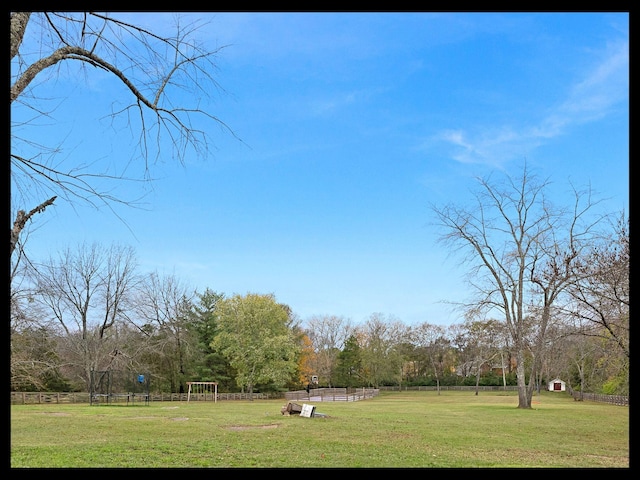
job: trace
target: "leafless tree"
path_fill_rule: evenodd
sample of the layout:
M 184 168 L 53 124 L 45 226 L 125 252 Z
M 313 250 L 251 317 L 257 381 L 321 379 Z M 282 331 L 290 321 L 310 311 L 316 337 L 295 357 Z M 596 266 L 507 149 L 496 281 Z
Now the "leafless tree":
M 49 334 L 53 337 L 54 331 L 47 319 L 46 312 L 39 308 L 37 303 L 33 301 L 33 292 L 29 287 L 29 273 L 32 267 L 28 261 L 20 261 L 23 253 L 20 248 L 11 263 L 10 270 L 10 292 L 9 296 L 10 312 L 10 371 L 12 388 L 18 388 L 22 386 L 32 386 L 38 388 L 44 388 L 45 384 L 44 377 L 59 366 L 54 349 L 54 342 L 46 338 Z
M 591 388 L 596 387 L 594 379 L 599 376 L 600 371 L 604 369 L 603 354 L 603 345 L 594 339 L 588 332 L 595 327 L 587 322 L 576 321 L 574 325 L 567 323 L 557 341 L 556 358 L 557 363 L 562 369 L 557 376 L 566 379 L 567 385 L 579 395 L 573 397 L 582 401 L 584 392 L 589 392 Z M 578 381 L 574 382 L 576 376 Z
M 59 370 L 63 365 L 58 355 L 55 331 L 43 327 L 31 325 L 23 328 L 11 329 L 10 354 L 10 380 L 12 391 L 20 390 L 26 388 L 47 389 L 48 381 L 55 377 L 59 378 Z
M 118 216 L 113 208 L 117 203 L 134 207 L 141 198 L 126 198 L 115 189 L 124 182 L 151 180 L 150 166 L 163 155 L 181 162 L 189 152 L 206 157 L 211 143 L 212 125 L 234 134 L 219 118 L 212 114 L 206 101 L 216 91 L 222 91 L 213 75 L 216 71 L 215 59 L 223 47 L 209 50 L 194 39 L 202 24 L 196 22 L 183 25 L 176 15 L 175 32 L 171 37 L 157 34 L 111 15 L 95 12 L 12 12 L 10 16 L 11 104 L 11 177 L 15 219 L 11 230 L 10 251 L 11 256 L 28 221 L 52 205 L 60 197 L 72 204 L 84 203 L 97 207 L 108 207 Z M 110 158 L 106 166 L 100 168 L 98 159 L 63 156 L 65 137 L 52 146 L 37 141 L 38 128 L 47 128 L 43 121 L 56 121 L 51 110 L 46 107 L 60 86 L 56 80 L 63 76 L 85 87 L 92 75 L 112 80 L 120 89 L 110 108 L 106 104 L 102 113 L 109 120 L 120 142 L 122 129 L 128 129 L 135 144 L 129 160 Z M 87 107 L 100 112 L 100 103 L 93 103 Z M 71 131 L 68 136 L 83 134 Z
M 576 280 L 571 286 L 570 291 L 572 298 L 576 303 L 576 307 L 570 312 L 581 320 L 585 321 L 598 328 L 587 329 L 590 335 L 594 335 L 611 342 L 624 353 L 625 357 L 630 358 L 630 349 L 629 345 L 630 333 L 629 315 L 630 305 L 630 251 L 629 220 L 623 212 L 619 217 L 614 227 L 612 236 L 591 248 L 587 255 L 574 265 Z
M 114 246 L 105 249 L 97 244 L 87 245 L 83 244 L 76 248 L 67 248 L 57 259 L 51 258 L 33 270 L 33 299 L 62 330 L 61 336 L 65 344 L 63 355 L 67 362 L 76 366 L 77 373 L 89 387 L 91 369 L 105 369 L 121 351 L 113 341 L 117 339 L 116 328 L 119 323 L 124 321 L 121 312 L 126 309 L 137 283 L 135 255 L 132 247 Z
M 343 317 L 332 315 L 314 315 L 305 322 L 305 330 L 312 343 L 314 354 L 312 365 L 309 365 L 312 369 L 319 377 L 319 382 L 323 385 L 332 386 L 332 376 L 336 365 L 339 352 L 342 350 L 346 341 L 353 332 L 353 328 L 348 320 Z
M 448 246 L 465 253 L 463 260 L 469 268 L 468 282 L 475 295 L 467 305 L 461 304 L 467 310 L 481 312 L 498 312 L 503 317 L 512 340 L 517 364 L 516 369 L 519 399 L 518 408 L 530 408 L 536 378 L 541 366 L 548 326 L 559 298 L 567 289 L 574 277 L 572 268 L 592 240 L 599 235 L 594 229 L 602 218 L 586 216 L 595 204 L 590 193 L 574 190 L 575 202 L 571 208 L 555 209 L 545 198 L 549 181 L 540 181 L 528 172 L 525 164 L 522 175 L 517 178 L 506 176 L 504 182 L 494 182 L 489 179 L 479 179 L 480 190 L 475 197 L 475 206 L 465 207 L 449 204 L 443 207 L 433 207 L 438 226 L 444 230 L 440 240 Z M 532 356 L 528 385 L 525 359 L 528 354 Z
M 33 387 L 41 389 L 46 388 L 47 380 L 55 376 L 62 365 L 56 348 L 57 331 L 54 324 L 48 320 L 46 314 L 33 299 L 33 292 L 19 286 L 17 295 L 12 288 L 10 298 L 10 372 L 12 389 Z
M 192 346 L 191 338 L 192 334 L 188 328 L 189 314 L 194 309 L 195 292 L 190 291 L 190 289 L 174 275 L 162 275 L 156 272 L 148 276 L 140 285 L 135 302 L 134 315 L 141 323 L 150 327 L 152 335 L 152 348 L 155 356 L 159 374 L 168 379 L 173 392 L 177 392 L 185 380 L 185 376 L 189 360 L 196 351 Z

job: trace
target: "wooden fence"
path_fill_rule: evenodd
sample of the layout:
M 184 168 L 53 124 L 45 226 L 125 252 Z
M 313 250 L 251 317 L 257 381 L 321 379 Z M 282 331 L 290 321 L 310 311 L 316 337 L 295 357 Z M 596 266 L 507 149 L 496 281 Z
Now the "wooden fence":
M 318 388 L 318 389 L 302 390 L 287 392 L 285 394 L 286 400 L 291 401 L 327 402 L 332 401 L 356 401 L 373 398 L 379 394 L 380 390 L 371 388 L 355 388 L 351 389 L 343 388 Z
M 90 394 L 86 392 L 11 392 L 11 405 L 40 404 L 61 404 L 84 403 L 90 404 Z M 256 400 L 284 398 L 284 393 L 220 393 L 219 391 L 217 400 Z M 187 401 L 187 393 L 157 393 L 149 395 L 149 401 L 165 402 L 170 401 Z M 214 401 L 213 395 L 201 396 L 196 396 L 192 395 L 189 401 Z
M 308 393 L 304 390 L 282 393 L 218 393 L 217 400 L 247 400 L 278 399 L 283 398 L 294 401 L 356 401 L 377 396 L 381 390 L 388 391 L 410 390 L 415 391 L 435 391 L 438 387 L 430 386 L 402 387 L 386 386 L 378 389 L 366 388 L 351 389 L 337 388 L 313 389 Z M 84 403 L 90 404 L 90 395 L 86 392 L 11 392 L 11 405 L 40 404 L 61 404 Z M 569 393 L 576 401 L 585 400 L 624 406 L 630 406 L 629 396 L 610 395 L 576 392 L 567 387 Z M 187 401 L 187 393 L 156 393 L 150 395 L 149 400 L 161 402 L 172 401 Z M 476 386 L 447 386 L 439 388 L 443 391 L 452 390 L 474 391 Z M 480 386 L 479 391 L 488 391 L 505 390 L 505 387 L 487 386 Z M 192 395 L 191 401 L 214 401 L 211 395 L 196 398 Z M 513 391 L 517 390 L 517 386 L 507 386 L 506 390 Z
M 566 390 L 576 401 L 585 400 L 624 406 L 629 406 L 629 396 L 609 395 L 577 392 L 572 390 L 568 385 Z M 384 386 L 379 389 L 386 391 L 437 391 L 437 386 L 413 386 L 409 387 L 389 386 Z M 478 386 L 478 391 L 518 391 L 518 386 Z M 476 386 L 441 386 L 440 391 L 475 391 Z
M 48 403 L 57 404 L 90 403 L 90 394 L 86 392 L 15 392 L 11 392 L 11 404 L 50 404 Z
M 568 391 L 575 401 L 579 401 L 586 400 L 617 405 L 624 406 L 629 406 L 629 396 L 613 395 L 609 395 L 589 393 L 581 392 L 572 390 L 570 387 L 567 387 Z
M 379 390 L 388 391 L 437 391 L 438 387 L 436 386 L 381 386 Z M 517 391 L 518 387 L 516 386 L 478 386 L 478 391 Z M 476 387 L 474 386 L 440 386 L 440 391 L 475 391 Z

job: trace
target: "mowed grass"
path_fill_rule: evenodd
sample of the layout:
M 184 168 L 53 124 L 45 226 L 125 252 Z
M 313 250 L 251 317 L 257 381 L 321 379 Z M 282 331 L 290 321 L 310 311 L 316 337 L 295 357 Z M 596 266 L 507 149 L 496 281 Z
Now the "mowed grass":
M 189 468 L 193 467 L 348 468 L 368 467 L 421 468 L 629 468 L 629 408 L 593 402 L 576 402 L 566 393 L 546 392 L 535 396 L 531 410 L 518 409 L 515 392 L 442 392 L 384 392 L 374 399 L 356 402 L 315 402 L 316 411 L 327 417 L 283 416 L 280 411 L 286 400 L 195 402 L 153 402 L 149 405 L 112 406 L 68 405 L 15 405 L 11 407 L 11 468 L 97 467 L 108 468 Z

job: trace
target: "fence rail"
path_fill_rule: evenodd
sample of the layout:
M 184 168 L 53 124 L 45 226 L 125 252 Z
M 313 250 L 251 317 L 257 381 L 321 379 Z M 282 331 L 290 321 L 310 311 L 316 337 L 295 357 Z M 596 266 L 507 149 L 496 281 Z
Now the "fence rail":
M 388 391 L 437 391 L 439 387 L 435 386 L 381 386 L 379 390 Z M 516 386 L 478 386 L 478 391 L 517 391 L 518 387 Z M 474 386 L 440 386 L 440 391 L 475 391 L 476 387 Z
M 629 406 L 629 396 L 599 394 L 591 393 L 585 393 L 573 391 L 568 385 L 566 390 L 576 401 L 585 400 L 624 406 Z M 383 386 L 379 390 L 390 391 L 437 391 L 437 386 Z M 478 386 L 478 391 L 518 391 L 518 386 Z M 474 386 L 440 386 L 441 391 L 473 391 L 477 388 Z
M 338 401 L 356 401 L 373 398 L 379 394 L 380 389 L 366 388 L 355 388 L 351 389 L 343 388 L 320 388 L 316 389 L 312 389 L 308 392 L 304 390 L 293 391 L 285 393 L 285 398 L 289 401 L 293 400 L 298 401 L 323 402 Z
M 624 406 L 629 406 L 629 396 L 613 395 L 596 394 L 592 393 L 586 393 L 572 390 L 569 386 L 568 389 L 569 392 L 575 401 L 579 401 L 586 400 L 617 405 Z
M 40 404 L 62 404 L 85 403 L 90 404 L 90 394 L 86 392 L 11 392 L 11 405 Z M 280 393 L 218 393 L 217 400 L 256 400 L 284 398 L 284 394 Z M 149 401 L 165 402 L 170 401 L 187 401 L 187 393 L 153 393 L 149 395 Z M 209 401 L 211 402 L 215 400 L 212 395 L 203 396 L 196 396 L 192 395 L 190 401 Z
M 409 387 L 385 386 L 378 389 L 329 389 L 313 389 L 308 393 L 304 390 L 282 393 L 218 393 L 217 400 L 255 400 L 284 398 L 288 400 L 299 401 L 355 401 L 373 397 L 378 395 L 380 391 L 434 391 L 438 388 L 434 386 L 415 386 Z M 90 404 L 90 394 L 86 392 L 11 392 L 11 405 L 42 404 L 61 404 L 84 403 Z M 586 400 L 625 406 L 630 406 L 629 396 L 596 394 L 577 392 L 568 388 L 569 394 L 577 401 Z M 149 399 L 151 401 L 163 402 L 170 401 L 187 401 L 187 393 L 151 393 Z M 517 386 L 500 387 L 496 386 L 479 386 L 479 391 L 496 391 L 500 390 L 517 391 Z M 475 390 L 475 386 L 441 386 L 441 391 L 454 390 L 471 391 Z M 191 401 L 214 401 L 212 395 L 194 397 L 192 394 Z

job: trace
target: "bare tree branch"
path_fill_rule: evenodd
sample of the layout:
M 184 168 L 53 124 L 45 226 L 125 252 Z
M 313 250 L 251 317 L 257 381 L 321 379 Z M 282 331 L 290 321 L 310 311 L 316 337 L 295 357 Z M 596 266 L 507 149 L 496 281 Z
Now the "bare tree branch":
M 34 94 L 53 84 L 42 74 L 46 71 L 55 73 L 54 66 L 76 65 L 81 69 L 90 66 L 105 73 L 123 87 L 125 106 L 113 107 L 100 118 L 109 118 L 114 122 L 122 117 L 133 135 L 138 132 L 139 138 L 125 170 L 132 165 L 139 165 L 140 179 L 115 172 L 116 162 L 110 159 L 109 166 L 102 171 L 93 168 L 94 161 L 81 165 L 71 158 L 57 163 L 65 138 L 55 148 L 40 146 L 28 139 L 18 138 L 12 130 L 11 174 L 12 183 L 21 185 L 18 191 L 26 203 L 34 202 L 33 197 L 38 197 L 36 189 L 45 187 L 69 203 L 84 202 L 90 204 L 135 206 L 135 201 L 123 197 L 114 190 L 97 188 L 108 179 L 115 188 L 122 181 L 150 181 L 149 168 L 152 159 L 157 160 L 168 144 L 172 158 L 182 163 L 189 150 L 206 158 L 212 130 L 199 122 L 212 122 L 237 138 L 231 129 L 201 102 L 215 91 L 222 91 L 214 76 L 216 69 L 215 58 L 224 47 L 205 49 L 194 40 L 200 25 L 196 22 L 182 26 L 177 16 L 175 35 L 166 37 L 103 13 L 89 12 L 70 13 L 60 12 L 13 12 L 11 16 L 11 33 L 12 83 L 10 87 L 10 106 L 20 112 L 34 111 L 36 116 L 25 122 L 20 115 L 12 115 L 12 127 L 36 127 L 34 120 L 51 116 L 39 106 L 40 99 Z M 191 94 L 176 100 L 183 90 Z M 46 150 L 48 158 L 42 155 Z
M 34 215 L 44 211 L 46 207 L 53 204 L 57 197 L 55 196 L 42 203 L 27 213 L 23 210 L 19 210 L 15 221 L 11 230 L 10 241 L 10 256 L 13 254 L 20 235 L 25 226 L 27 221 Z

